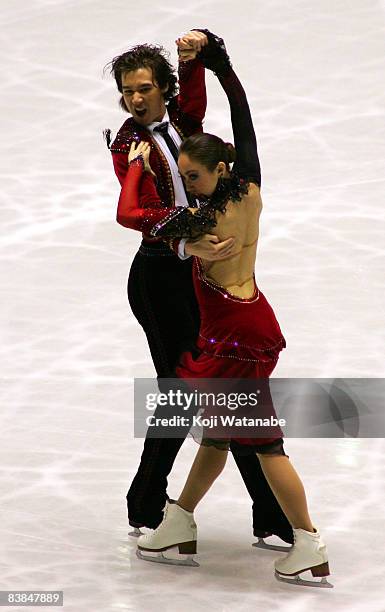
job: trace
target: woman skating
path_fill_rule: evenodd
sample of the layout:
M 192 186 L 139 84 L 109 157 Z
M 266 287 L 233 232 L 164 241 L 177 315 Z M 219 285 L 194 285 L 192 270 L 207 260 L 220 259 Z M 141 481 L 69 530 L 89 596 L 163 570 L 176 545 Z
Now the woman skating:
M 254 275 L 262 203 L 260 195 L 260 170 L 255 135 L 245 93 L 233 70 L 221 39 L 214 39 L 201 53 L 202 62 L 215 72 L 229 100 L 234 138 L 235 151 L 220 139 L 208 134 L 199 134 L 184 141 L 179 154 L 178 166 L 189 192 L 204 200 L 199 209 L 159 209 L 150 222 L 149 233 L 154 236 L 195 238 L 213 229 L 220 239 L 234 236 L 236 244 L 235 254 L 222 261 L 212 262 L 195 259 L 193 271 L 195 288 L 201 315 L 201 327 L 196 350 L 184 353 L 175 373 L 179 378 L 268 378 L 276 365 L 280 351 L 285 347 L 285 341 L 271 306 L 256 285 Z M 239 452 L 256 452 L 271 489 L 294 530 L 294 545 L 285 557 L 275 562 L 276 578 L 293 577 L 308 569 L 316 576 L 329 576 L 328 558 L 325 546 L 309 517 L 303 485 L 283 449 L 282 436 L 271 438 L 238 439 Z M 197 535 L 193 514 L 195 508 L 224 468 L 230 441 L 204 438 L 202 442 L 181 495 L 177 501 L 167 503 L 163 522 L 153 533 L 139 537 L 138 550 L 159 552 L 178 545 L 180 553 L 195 554 Z M 140 143 L 131 147 L 129 158 L 130 165 L 119 203 L 117 220 L 124 225 L 126 216 L 136 209 L 139 216 L 139 194 L 145 182 L 148 192 L 149 182 L 153 183 L 149 204 L 153 209 L 159 199 L 149 166 L 150 144 Z M 316 585 L 329 586 L 324 577 L 322 583 L 310 582 Z M 228 165 L 235 159 L 233 169 Z M 209 52 L 216 46 L 215 55 Z

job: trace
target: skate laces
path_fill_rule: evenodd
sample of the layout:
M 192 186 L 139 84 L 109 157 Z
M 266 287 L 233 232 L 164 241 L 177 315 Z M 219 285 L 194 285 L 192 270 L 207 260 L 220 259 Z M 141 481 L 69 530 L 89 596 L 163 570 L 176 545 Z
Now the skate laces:
M 170 504 L 167 504 L 166 508 L 164 512 L 163 519 L 161 523 L 156 529 L 154 532 L 155 533 L 159 533 L 166 525 L 166 521 L 168 513 L 169 507 L 170 509 Z
M 163 518 L 162 522 L 160 524 L 156 530 L 157 532 L 163 525 L 164 527 L 165 522 L 167 518 L 168 513 L 170 506 L 170 505 L 168 502 L 167 504 L 164 511 Z
M 165 507 L 162 521 L 158 527 L 154 530 L 152 534 L 145 534 L 148 536 L 152 536 L 159 532 L 164 526 L 168 512 L 169 506 L 169 504 L 168 503 Z

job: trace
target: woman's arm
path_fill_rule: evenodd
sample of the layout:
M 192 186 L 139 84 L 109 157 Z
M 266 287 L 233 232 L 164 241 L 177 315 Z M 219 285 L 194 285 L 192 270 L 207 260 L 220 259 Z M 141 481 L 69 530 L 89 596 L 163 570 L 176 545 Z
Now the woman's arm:
M 234 169 L 240 176 L 254 182 L 259 186 L 261 185 L 261 173 L 255 133 L 246 94 L 237 76 L 232 68 L 231 63 L 222 39 L 205 30 L 200 30 L 207 35 L 209 44 L 202 48 L 198 56 L 206 67 L 214 71 L 229 101 L 236 154 Z
M 234 141 L 236 152 L 236 160 L 234 164 L 234 170 L 241 176 L 261 186 L 261 171 L 257 148 L 256 137 L 246 95 L 242 86 L 232 67 L 226 76 L 217 76 L 229 100 Z
M 128 171 L 124 180 L 118 204 L 117 221 L 125 227 L 138 230 L 155 237 L 178 238 L 197 238 L 203 235 L 209 229 L 216 224 L 201 218 L 199 214 L 195 214 L 195 209 L 180 207 L 163 207 L 154 182 L 149 165 L 150 145 L 145 142 L 140 142 L 137 147 L 133 142 L 128 156 L 129 164 Z
M 149 165 L 150 145 L 146 142 L 141 142 L 136 146 L 136 142 L 132 142 L 130 148 L 128 156 L 128 169 L 123 181 L 117 209 L 117 221 L 123 226 L 149 234 L 154 224 L 173 209 L 166 209 L 162 207 L 162 203 L 156 188 L 151 169 Z
M 149 173 L 144 171 L 144 163 L 143 159 L 138 157 L 130 162 L 127 173 L 124 179 L 119 199 L 117 213 L 117 219 L 118 223 L 128 228 L 138 230 L 148 235 L 155 221 L 160 219 L 165 209 L 161 208 L 161 201 L 158 194 L 152 177 Z M 148 208 L 152 208 L 150 216 Z

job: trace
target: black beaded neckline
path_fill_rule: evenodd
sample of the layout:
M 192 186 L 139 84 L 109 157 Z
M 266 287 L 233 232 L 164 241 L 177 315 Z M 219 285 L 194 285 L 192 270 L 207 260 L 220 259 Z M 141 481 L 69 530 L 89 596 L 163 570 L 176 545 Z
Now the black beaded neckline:
M 235 201 L 241 201 L 243 196 L 248 193 L 249 182 L 242 178 L 235 172 L 231 172 L 230 177 L 228 178 L 219 177 L 217 185 L 212 195 L 206 199 L 200 200 L 200 208 L 209 208 L 215 211 L 226 212 L 226 205 L 230 200 Z
M 210 207 L 211 208 L 222 212 L 226 212 L 226 205 L 229 200 L 241 201 L 243 195 L 248 193 L 249 182 L 242 178 L 235 172 L 231 172 L 230 178 L 219 178 L 217 185 L 213 193 L 210 197 L 200 200 L 200 206 Z
M 248 193 L 249 182 L 242 178 L 236 173 L 232 172 L 229 178 L 219 179 L 215 190 L 211 196 L 204 200 L 200 200 L 197 210 L 193 213 L 188 208 L 178 207 L 157 223 L 151 231 L 151 236 L 164 236 L 182 238 L 189 238 L 196 239 L 208 232 L 217 225 L 216 212 L 219 211 L 225 214 L 227 202 L 232 201 L 241 201 L 243 196 Z
M 241 201 L 243 196 L 248 193 L 249 182 L 242 178 L 235 172 L 232 171 L 229 178 L 219 178 L 216 188 L 211 196 L 204 200 L 200 200 L 198 209 L 191 220 L 197 231 L 200 231 L 200 235 L 211 230 L 217 223 L 216 214 L 217 210 L 225 214 L 227 205 L 229 201 Z

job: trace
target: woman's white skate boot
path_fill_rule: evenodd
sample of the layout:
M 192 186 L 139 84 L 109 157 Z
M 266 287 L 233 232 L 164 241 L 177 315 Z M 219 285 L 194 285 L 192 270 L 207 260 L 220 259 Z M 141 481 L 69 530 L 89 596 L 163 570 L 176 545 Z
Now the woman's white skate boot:
M 200 566 L 193 559 L 193 555 L 196 554 L 197 546 L 197 527 L 194 520 L 193 513 L 187 511 L 182 508 L 175 502 L 168 501 L 166 504 L 162 523 L 150 534 L 143 535 L 138 538 L 138 544 L 137 557 L 143 560 L 177 565 Z M 162 552 L 174 547 L 178 547 L 179 553 L 187 555 L 187 558 L 180 558 L 172 559 L 164 556 Z M 157 553 L 156 556 L 143 555 L 142 551 Z
M 325 579 L 330 574 L 326 546 L 322 540 L 319 531 L 311 532 L 299 528 L 293 529 L 294 535 L 294 544 L 292 550 L 282 559 L 275 561 L 275 575 L 277 579 L 285 582 L 307 586 L 313 586 L 330 588 L 334 586 Z M 321 581 L 304 580 L 300 578 L 299 574 L 309 569 L 314 577 L 322 577 Z

